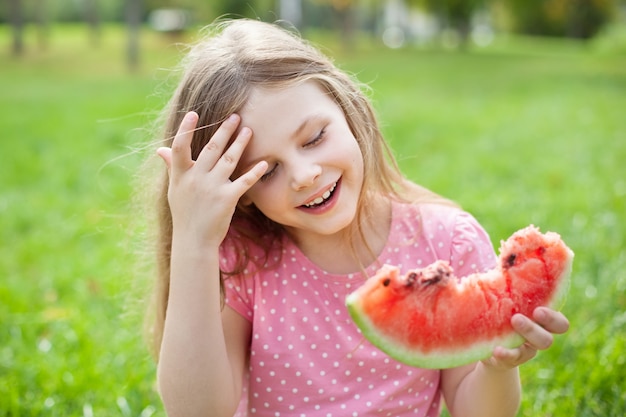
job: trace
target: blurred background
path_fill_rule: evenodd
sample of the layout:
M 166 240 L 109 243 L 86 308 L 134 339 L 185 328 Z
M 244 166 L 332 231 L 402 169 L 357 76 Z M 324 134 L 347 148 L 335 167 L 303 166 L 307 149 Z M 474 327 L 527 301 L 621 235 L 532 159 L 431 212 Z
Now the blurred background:
M 520 417 L 622 416 L 626 414 L 626 76 L 626 0 L 266 0 L 3 0 L 0 4 L 0 386 L 0 416 L 164 416 L 155 385 L 155 366 L 143 338 L 143 319 L 152 276 L 147 238 L 152 224 L 134 203 L 151 178 L 136 178 L 158 139 L 158 117 L 177 81 L 176 65 L 203 27 L 221 17 L 280 20 L 320 47 L 342 68 L 367 83 L 383 129 L 404 172 L 415 181 L 453 199 L 476 216 L 490 234 L 495 247 L 512 232 L 531 223 L 560 233 L 576 253 L 570 292 L 562 311 L 571 319 L 571 331 L 555 340 L 554 346 L 521 368 L 524 396 Z
M 88 35 L 95 47 L 98 43 L 103 25 L 114 23 L 127 25 L 131 34 L 129 41 L 131 66 L 136 64 L 139 46 L 134 33 L 135 29 L 144 24 L 162 33 L 179 34 L 194 26 L 207 24 L 218 17 L 245 17 L 271 21 L 282 20 L 303 31 L 313 27 L 334 30 L 348 46 L 360 32 L 381 38 L 387 46 L 395 48 L 410 44 L 422 44 L 438 42 L 448 47 L 466 48 L 472 43 L 482 46 L 489 44 L 497 33 L 510 33 L 580 39 L 589 39 L 609 31 L 625 19 L 626 2 L 622 0 L 336 0 L 88 0 L 57 1 L 45 0 L 5 0 L 0 12 L 0 21 L 10 26 L 12 41 L 12 55 L 21 55 L 28 47 L 26 39 L 30 26 L 37 33 L 34 47 L 45 48 L 51 40 L 51 28 L 60 23 L 85 23 L 89 29 Z

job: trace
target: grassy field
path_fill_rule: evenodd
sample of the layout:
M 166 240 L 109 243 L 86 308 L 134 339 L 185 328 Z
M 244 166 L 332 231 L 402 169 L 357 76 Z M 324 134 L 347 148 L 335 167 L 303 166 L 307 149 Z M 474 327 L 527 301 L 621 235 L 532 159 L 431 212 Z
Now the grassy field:
M 573 324 L 569 333 L 558 337 L 553 347 L 522 367 L 524 397 L 520 417 L 623 416 L 626 411 L 626 116 L 626 57 L 576 43 L 503 38 L 488 48 L 461 53 L 433 48 L 390 50 L 364 43 L 348 53 L 324 41 L 339 64 L 373 87 L 372 95 L 385 130 L 404 171 L 413 179 L 457 201 L 481 221 L 495 242 L 529 223 L 560 233 L 576 253 L 571 289 L 564 311 Z M 3 249 L 0 255 L 0 416 L 164 416 L 163 410 L 154 388 L 155 368 L 142 341 L 141 300 L 145 279 L 135 274 L 134 230 L 142 215 L 131 210 L 132 179 L 143 155 L 132 150 L 149 138 L 149 125 L 163 103 L 167 70 L 180 55 L 171 40 L 144 33 L 141 71 L 131 74 L 126 71 L 120 31 L 105 27 L 98 48 L 90 44 L 85 28 L 53 28 L 46 51 L 30 44 L 25 56 L 16 60 L 8 55 L 8 31 L 0 26 L 0 241 Z

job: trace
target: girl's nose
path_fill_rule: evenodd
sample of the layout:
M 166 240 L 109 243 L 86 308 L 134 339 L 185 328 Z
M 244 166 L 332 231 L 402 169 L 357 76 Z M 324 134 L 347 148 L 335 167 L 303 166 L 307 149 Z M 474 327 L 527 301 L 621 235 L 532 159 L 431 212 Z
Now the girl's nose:
M 322 171 L 321 166 L 315 163 L 305 163 L 301 162 L 292 166 L 292 185 L 293 189 L 297 191 L 314 185 L 316 180 L 320 176 Z

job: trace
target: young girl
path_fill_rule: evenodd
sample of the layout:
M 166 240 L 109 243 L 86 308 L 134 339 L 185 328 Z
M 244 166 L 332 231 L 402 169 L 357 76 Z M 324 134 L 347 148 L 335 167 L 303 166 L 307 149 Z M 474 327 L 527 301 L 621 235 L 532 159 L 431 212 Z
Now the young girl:
M 413 368 L 396 362 L 365 341 L 349 317 L 344 298 L 384 263 L 399 265 L 403 270 L 425 266 L 439 258 L 449 261 L 459 276 L 492 268 L 496 258 L 488 236 L 475 219 L 451 203 L 402 177 L 381 135 L 372 107 L 356 82 L 300 38 L 274 25 L 251 20 L 223 21 L 187 54 L 182 80 L 168 106 L 164 137 L 168 145 L 156 151 L 166 164 L 160 195 L 159 281 L 154 329 L 160 393 L 169 416 L 439 416 L 442 396 L 452 416 L 515 416 L 521 399 L 518 366 L 552 343 L 554 333 L 565 333 L 569 324 L 563 314 L 539 307 L 531 318 L 516 314 L 511 323 L 527 342 L 517 349 L 496 348 L 491 358 L 471 365 L 438 371 Z

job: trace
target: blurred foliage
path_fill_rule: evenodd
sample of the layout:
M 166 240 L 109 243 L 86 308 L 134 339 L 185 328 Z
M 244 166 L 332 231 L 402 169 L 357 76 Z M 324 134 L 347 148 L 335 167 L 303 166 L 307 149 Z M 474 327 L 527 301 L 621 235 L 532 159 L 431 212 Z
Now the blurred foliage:
M 617 10 L 616 2 L 612 0 L 502 0 L 511 15 L 513 23 L 513 28 L 522 33 L 537 35 L 560 36 L 586 39 L 594 36 L 615 14 Z
M 620 8 L 626 8 L 626 1 L 622 0 L 392 0 L 396 2 L 435 15 L 441 27 L 456 30 L 464 40 L 471 29 L 472 17 L 478 12 L 490 12 L 498 27 L 522 33 L 536 35 L 581 38 L 592 38 L 608 23 L 617 18 Z M 14 0 L 0 3 L 0 23 L 10 21 L 10 4 L 21 3 L 22 13 L 26 22 L 58 22 L 81 21 L 93 19 L 92 10 L 96 10 L 98 20 L 104 22 L 123 21 L 126 1 L 122 0 L 83 0 L 65 1 L 43 0 Z M 301 0 L 302 24 L 311 27 L 331 27 L 347 31 L 364 28 L 369 29 L 377 27 L 383 18 L 382 10 L 391 0 Z M 195 24 L 206 24 L 221 16 L 257 18 L 263 20 L 275 20 L 281 18 L 279 13 L 281 0 L 142 0 L 143 13 L 146 18 L 152 10 L 163 8 L 176 8 L 188 10 Z
M 446 26 L 455 28 L 461 32 L 467 32 L 471 23 L 472 15 L 478 10 L 486 7 L 490 0 L 407 0 L 407 3 L 426 10 L 437 15 L 444 24 Z
M 209 1 L 195 0 L 144 0 L 144 5 L 146 13 L 156 9 L 165 8 L 177 8 L 189 10 L 194 21 L 201 24 L 210 22 L 221 16 L 259 18 L 263 20 L 273 20 L 273 12 L 276 0 L 213 0 Z

